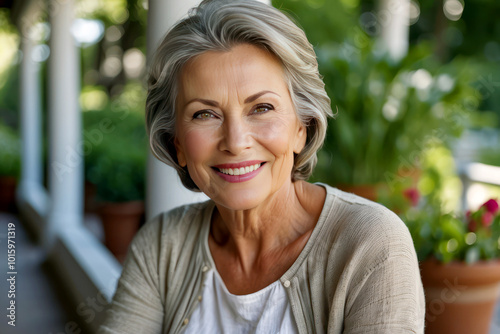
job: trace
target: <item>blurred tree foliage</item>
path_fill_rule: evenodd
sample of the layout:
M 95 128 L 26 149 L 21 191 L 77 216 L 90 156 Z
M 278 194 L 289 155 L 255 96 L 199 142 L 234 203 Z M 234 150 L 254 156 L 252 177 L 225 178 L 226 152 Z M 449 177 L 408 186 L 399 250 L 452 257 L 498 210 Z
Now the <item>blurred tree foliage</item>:
M 424 0 L 412 2 L 413 24 L 410 28 L 410 48 L 408 56 L 398 64 L 390 64 L 378 54 L 375 43 L 384 23 L 377 16 L 381 11 L 377 1 L 274 0 L 272 5 L 298 14 L 292 16 L 302 26 L 317 52 L 320 72 L 324 77 L 327 91 L 332 100 L 332 109 L 339 111 L 337 119 L 331 121 L 324 149 L 320 152 L 318 166 L 314 178 L 336 184 L 391 182 L 387 177 L 388 172 L 392 179 L 397 178 L 401 167 L 415 164 L 425 148 L 428 140 L 435 136 L 441 141 L 448 142 L 451 136 L 459 136 L 463 127 L 499 126 L 500 104 L 496 102 L 496 90 L 500 89 L 500 77 L 493 69 L 499 68 L 500 55 L 497 59 L 484 50 L 497 47 L 500 34 L 495 14 L 499 5 L 496 1 L 467 2 L 461 19 L 453 22 L 444 15 L 443 1 Z M 483 33 L 480 39 L 475 38 L 481 28 Z
M 83 86 L 99 86 L 104 88 L 108 95 L 112 97 L 120 94 L 125 86 L 130 80 L 126 75 L 124 69 L 125 55 L 128 50 L 137 49 L 144 55 L 146 47 L 147 0 L 112 0 L 95 2 L 90 0 L 80 0 L 77 12 L 81 18 L 98 20 L 103 23 L 105 30 L 103 38 L 97 43 L 82 49 L 82 76 Z M 111 66 L 112 70 L 108 70 Z
M 345 0 L 337 1 L 315 0 L 294 1 L 292 0 L 272 0 L 273 6 L 288 14 L 300 27 L 304 29 L 309 40 L 315 47 L 325 43 L 336 42 L 341 42 L 347 37 L 352 35 L 357 23 L 360 11 L 357 5 L 358 0 Z
M 474 69 L 477 75 L 472 84 L 481 95 L 481 101 L 480 110 L 494 114 L 494 118 L 489 117 L 487 122 L 473 123 L 473 127 L 482 127 L 486 123 L 490 126 L 500 127 L 500 21 L 497 16 L 500 11 L 500 1 L 494 0 L 475 0 L 463 2 L 459 0 L 464 6 L 463 14 L 454 22 L 445 16 L 443 8 L 444 0 L 412 0 L 418 14 L 417 18 L 410 28 L 410 45 L 417 45 L 423 42 L 432 46 L 433 52 L 442 63 L 446 63 L 457 57 L 470 57 L 474 62 Z M 379 22 L 375 16 L 381 11 L 378 5 L 379 1 L 373 0 L 341 0 L 337 1 L 315 0 L 273 0 L 273 5 L 278 8 L 295 13 L 291 15 L 305 31 L 311 42 L 316 48 L 326 43 L 339 42 L 351 39 L 351 45 L 364 44 L 363 38 L 374 39 L 380 33 L 383 22 Z M 360 34 L 361 31 L 365 33 L 365 37 Z
M 17 112 L 19 104 L 18 86 L 19 84 L 17 58 L 16 53 L 19 40 L 15 27 L 11 23 L 9 17 L 9 10 L 0 7 L 0 117 L 5 124 L 13 128 L 17 129 L 18 125 L 18 119 Z

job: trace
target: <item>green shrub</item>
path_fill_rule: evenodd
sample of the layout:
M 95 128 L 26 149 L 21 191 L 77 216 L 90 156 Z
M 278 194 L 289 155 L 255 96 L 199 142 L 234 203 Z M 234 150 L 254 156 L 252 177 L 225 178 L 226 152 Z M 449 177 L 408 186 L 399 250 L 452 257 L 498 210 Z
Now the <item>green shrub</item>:
M 319 153 L 319 159 L 314 178 L 333 184 L 373 184 L 382 182 L 389 183 L 398 176 L 398 168 L 417 165 L 420 153 L 428 141 L 434 138 L 446 143 L 451 138 L 459 136 L 479 104 L 479 96 L 470 84 L 473 73 L 466 71 L 468 64 L 458 58 L 445 66 L 433 59 L 430 48 L 424 45 L 413 48 L 405 59 L 397 63 L 389 61 L 383 56 L 374 51 L 368 42 L 363 48 L 356 48 L 348 42 L 341 44 L 320 47 L 317 51 L 321 74 L 323 74 L 327 92 L 332 101 L 332 110 L 338 110 L 337 118 L 330 121 L 324 147 Z
M 20 140 L 18 134 L 11 128 L 4 124 L 0 122 L 0 176 L 10 176 L 18 178 L 20 173 L 21 160 L 20 155 Z
M 85 157 L 85 179 L 97 186 L 97 196 L 101 201 L 120 202 L 145 199 L 145 173 L 148 149 L 143 115 L 139 112 L 120 109 L 112 111 L 108 109 L 103 111 L 90 111 L 83 113 L 84 129 L 84 136 L 88 153 Z

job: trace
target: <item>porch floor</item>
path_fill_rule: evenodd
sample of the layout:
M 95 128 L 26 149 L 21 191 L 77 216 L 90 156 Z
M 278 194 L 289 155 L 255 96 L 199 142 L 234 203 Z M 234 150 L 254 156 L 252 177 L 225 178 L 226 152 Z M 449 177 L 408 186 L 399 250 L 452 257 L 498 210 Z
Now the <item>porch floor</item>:
M 15 215 L 6 213 L 0 212 L 0 269 L 2 273 L 0 283 L 0 334 L 59 334 L 74 333 L 87 334 L 78 323 L 78 317 L 60 287 L 60 281 L 52 274 L 48 264 L 44 260 L 44 254 L 41 247 L 34 243 L 23 226 Z M 15 223 L 16 269 L 17 273 L 15 284 L 16 288 L 15 297 L 16 312 L 15 317 L 15 328 L 8 324 L 7 309 L 9 301 L 8 297 L 9 285 L 7 281 L 9 270 L 7 266 L 7 233 L 8 223 Z

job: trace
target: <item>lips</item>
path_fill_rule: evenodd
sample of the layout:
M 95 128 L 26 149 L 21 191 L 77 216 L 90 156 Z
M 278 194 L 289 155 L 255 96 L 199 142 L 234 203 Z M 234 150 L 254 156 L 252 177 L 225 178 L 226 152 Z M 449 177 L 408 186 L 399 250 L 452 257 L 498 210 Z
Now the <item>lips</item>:
M 260 168 L 262 164 L 254 164 L 256 165 L 245 166 L 247 167 L 233 168 L 217 168 L 220 172 L 229 175 L 244 175 Z
M 229 175 L 243 175 L 251 172 L 260 168 L 265 162 L 257 160 L 253 160 L 249 161 L 246 161 L 238 163 L 233 163 L 221 164 L 213 166 L 213 168 L 222 173 Z
M 227 181 L 232 182 L 242 182 L 247 180 L 253 178 L 260 169 L 266 162 L 260 161 L 253 160 L 255 161 L 246 161 L 241 163 L 223 164 L 212 166 L 213 169 L 222 177 Z
M 244 168 L 248 166 L 249 167 L 252 165 L 265 163 L 264 162 L 266 161 L 258 160 L 249 160 L 251 161 L 246 161 L 238 163 L 230 163 L 220 164 L 212 166 L 213 167 L 220 169 L 227 168 L 239 168 L 243 167 Z

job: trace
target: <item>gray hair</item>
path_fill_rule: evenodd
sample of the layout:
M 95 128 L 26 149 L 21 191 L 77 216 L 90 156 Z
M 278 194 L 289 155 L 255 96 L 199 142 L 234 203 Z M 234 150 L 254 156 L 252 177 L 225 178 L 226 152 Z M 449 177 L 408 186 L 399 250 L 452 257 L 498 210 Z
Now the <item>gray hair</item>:
M 325 91 L 323 82 L 319 72 L 315 53 L 304 32 L 284 14 L 275 8 L 253 0 L 205 0 L 197 7 L 191 10 L 188 17 L 178 22 L 166 35 L 157 50 L 151 65 L 148 83 L 148 94 L 146 104 L 146 126 L 149 136 L 152 153 L 161 161 L 176 169 L 184 186 L 195 191 L 199 189 L 190 177 L 186 167 L 178 165 L 176 148 L 174 144 L 176 115 L 175 104 L 178 91 L 178 80 L 183 66 L 191 59 L 207 51 L 228 51 L 237 44 L 250 44 L 266 50 L 275 56 L 282 63 L 285 79 L 298 119 L 307 129 L 306 145 L 300 153 L 295 155 L 291 177 L 293 181 L 308 179 L 317 161 L 316 153 L 322 145 L 325 137 L 328 116 L 332 116 L 330 100 Z

